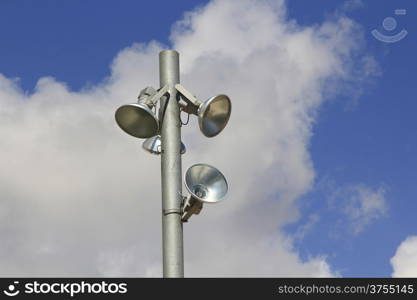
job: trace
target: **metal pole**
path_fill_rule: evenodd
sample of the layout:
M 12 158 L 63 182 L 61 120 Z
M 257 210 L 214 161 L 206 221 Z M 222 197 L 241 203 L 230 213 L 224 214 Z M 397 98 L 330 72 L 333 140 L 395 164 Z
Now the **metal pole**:
M 160 107 L 159 116 L 162 123 L 161 136 L 162 143 L 161 164 L 162 206 L 163 255 L 163 277 L 184 277 L 183 254 L 183 231 L 181 219 L 182 187 L 181 156 L 180 152 L 181 136 L 180 112 L 177 100 L 177 92 L 174 85 L 179 83 L 179 52 L 172 50 L 163 50 L 159 54 L 160 87 L 168 85 L 170 97 L 162 97 Z

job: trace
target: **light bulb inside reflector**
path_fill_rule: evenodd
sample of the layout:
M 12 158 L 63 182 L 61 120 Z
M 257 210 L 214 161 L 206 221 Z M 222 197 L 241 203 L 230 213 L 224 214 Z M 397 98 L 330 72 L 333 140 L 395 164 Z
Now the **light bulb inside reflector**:
M 219 202 L 223 200 L 228 190 L 228 186 L 227 181 L 222 173 L 217 169 L 209 165 L 205 164 L 196 164 L 187 169 L 185 176 L 184 182 L 186 187 L 192 198 L 205 203 L 214 203 Z

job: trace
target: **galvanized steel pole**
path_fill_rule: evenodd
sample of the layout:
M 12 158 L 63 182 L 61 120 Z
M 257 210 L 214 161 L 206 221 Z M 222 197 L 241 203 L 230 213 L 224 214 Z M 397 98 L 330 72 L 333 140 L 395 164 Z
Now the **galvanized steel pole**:
M 177 92 L 174 85 L 179 83 L 179 52 L 172 50 L 163 50 L 159 54 L 160 87 L 168 85 L 170 97 L 162 97 L 159 112 L 159 119 L 162 123 L 161 136 L 162 142 L 161 165 L 162 203 L 163 259 L 163 277 L 184 277 L 183 254 L 183 231 L 181 218 L 182 186 L 181 156 L 180 152 L 181 142 L 181 135 L 180 112 L 177 100 Z

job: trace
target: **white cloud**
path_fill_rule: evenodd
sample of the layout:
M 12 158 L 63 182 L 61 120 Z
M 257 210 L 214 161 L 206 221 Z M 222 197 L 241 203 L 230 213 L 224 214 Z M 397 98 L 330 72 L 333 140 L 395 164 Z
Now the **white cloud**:
M 233 101 L 232 117 L 226 130 L 216 138 L 206 139 L 199 132 L 194 118 L 183 130 L 183 140 L 189 150 L 183 157 L 183 169 L 195 162 L 206 162 L 218 167 L 228 178 L 230 189 L 228 200 L 213 207 L 207 205 L 199 216 L 193 217 L 185 226 L 186 276 L 328 276 L 334 274 L 324 257 L 315 257 L 303 262 L 292 248 L 292 238 L 281 232 L 280 227 L 299 218 L 296 200 L 311 188 L 315 173 L 307 150 L 317 109 L 325 99 L 326 82 L 350 78 L 353 53 L 357 52 L 358 28 L 352 21 L 342 16 L 318 26 L 300 27 L 287 18 L 283 1 L 243 1 L 214 1 L 194 12 L 190 13 L 173 29 L 172 38 L 173 47 L 181 52 L 182 84 L 202 99 L 217 93 L 227 93 Z M 131 46 L 121 51 L 112 63 L 111 76 L 100 84 L 78 92 L 71 92 L 61 83 L 52 78 L 41 78 L 34 93 L 30 95 L 23 93 L 13 80 L 0 76 L 0 241 L 0 275 L 7 276 L 161 276 L 161 250 L 159 158 L 141 151 L 141 141 L 124 134 L 114 122 L 114 111 L 120 105 L 134 100 L 141 87 L 158 83 L 158 53 L 162 47 L 156 42 Z
M 330 208 L 337 210 L 345 216 L 348 220 L 348 227 L 354 235 L 361 232 L 369 225 L 378 219 L 387 215 L 388 209 L 387 201 L 385 196 L 386 192 L 385 188 L 382 187 L 374 188 L 360 184 L 355 185 L 343 186 L 335 189 L 332 193 L 329 199 Z
M 306 235 L 307 235 L 312 231 L 314 227 L 320 220 L 320 216 L 317 214 L 312 214 L 307 218 L 306 223 L 300 226 L 294 234 L 294 239 L 300 240 L 304 239 Z
M 351 187 L 351 194 L 345 207 L 344 207 L 346 215 L 351 219 L 354 233 L 358 233 L 362 231 L 366 225 L 379 218 L 386 215 L 388 209 L 387 206 L 387 202 L 385 198 L 385 191 L 382 187 L 375 190 L 368 187 L 362 185 Z
M 410 236 L 405 239 L 399 246 L 395 254 L 391 259 L 391 263 L 393 270 L 392 277 L 417 277 L 417 236 Z

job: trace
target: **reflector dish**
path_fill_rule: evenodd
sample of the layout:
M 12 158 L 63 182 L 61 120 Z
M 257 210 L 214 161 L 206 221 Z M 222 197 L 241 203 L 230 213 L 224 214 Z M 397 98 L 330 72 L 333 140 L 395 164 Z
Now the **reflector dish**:
M 225 127 L 230 117 L 231 111 L 231 102 L 228 96 L 224 95 L 217 95 L 207 100 L 201 104 L 198 110 L 198 114 L 199 122 L 200 129 L 205 136 L 209 137 L 213 137 L 220 133 Z
M 152 111 L 147 105 L 139 103 L 130 104 L 124 105 L 118 108 L 115 115 L 116 121 L 120 128 L 129 134 L 135 137 L 140 138 L 148 138 L 156 135 L 158 131 L 159 126 L 158 121 Z
M 228 190 L 228 186 L 227 182 L 225 178 L 221 172 L 215 168 L 209 165 L 205 164 L 195 164 L 189 168 L 186 172 L 184 181 L 186 187 L 192 198 L 205 203 L 215 203 L 223 200 Z
M 147 151 L 153 154 L 159 155 L 160 153 L 161 155 L 161 136 L 159 135 L 157 135 L 147 139 L 143 142 L 142 147 Z M 186 152 L 186 148 L 184 144 L 181 141 L 181 145 L 180 154 L 184 154 Z

